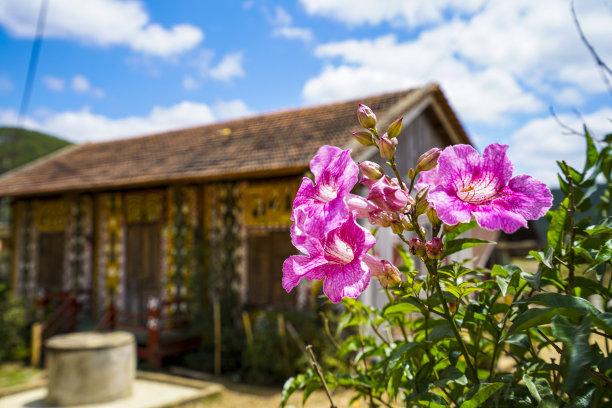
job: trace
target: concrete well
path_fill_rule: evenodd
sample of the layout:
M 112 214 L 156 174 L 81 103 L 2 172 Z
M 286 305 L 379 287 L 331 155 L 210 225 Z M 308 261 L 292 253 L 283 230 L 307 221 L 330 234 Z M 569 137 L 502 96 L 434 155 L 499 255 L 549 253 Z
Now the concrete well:
M 45 342 L 46 365 L 48 372 L 48 392 L 45 402 L 51 405 L 64 406 L 106 402 L 130 396 L 132 392 L 136 363 L 136 344 L 133 334 L 126 332 L 112 332 L 108 333 L 86 332 L 80 332 L 63 335 L 55 336 Z

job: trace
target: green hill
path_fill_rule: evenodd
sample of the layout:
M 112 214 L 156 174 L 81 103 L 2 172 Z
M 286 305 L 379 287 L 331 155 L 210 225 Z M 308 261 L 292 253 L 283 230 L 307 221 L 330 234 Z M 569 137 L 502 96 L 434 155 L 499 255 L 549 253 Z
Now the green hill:
M 19 128 L 0 127 L 0 174 L 17 167 L 69 145 L 70 143 L 61 139 L 35 131 L 31 131 Z

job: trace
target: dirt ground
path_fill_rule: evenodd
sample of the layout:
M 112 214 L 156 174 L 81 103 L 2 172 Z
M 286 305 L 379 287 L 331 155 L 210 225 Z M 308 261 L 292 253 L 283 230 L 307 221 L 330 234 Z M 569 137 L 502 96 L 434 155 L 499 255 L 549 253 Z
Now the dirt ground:
M 227 381 L 219 381 L 224 385 L 226 389 L 220 396 L 212 398 L 197 405 L 198 408 L 208 408 L 212 407 L 219 408 L 260 408 L 279 407 L 281 399 L 281 392 L 280 388 L 268 388 L 234 383 Z M 322 391 L 315 391 L 309 398 L 305 405 L 302 405 L 302 396 L 301 392 L 297 392 L 291 397 L 287 407 L 298 408 L 302 407 L 311 408 L 329 408 L 330 404 L 325 393 Z M 349 392 L 345 391 L 332 396 L 335 405 L 339 407 L 348 407 L 351 397 Z M 350 406 L 354 408 L 364 407 L 366 406 L 357 403 Z

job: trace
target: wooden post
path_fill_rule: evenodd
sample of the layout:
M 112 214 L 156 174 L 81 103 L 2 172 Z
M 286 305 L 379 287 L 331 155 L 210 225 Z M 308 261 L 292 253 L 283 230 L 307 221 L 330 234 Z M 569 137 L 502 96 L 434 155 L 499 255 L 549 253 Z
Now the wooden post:
M 247 343 L 250 348 L 253 344 L 254 339 L 253 338 L 253 333 L 249 313 L 243 310 L 242 315 L 243 325 L 244 327 Z
M 214 371 L 215 375 L 221 375 L 221 320 L 219 300 L 215 300 L 213 304 L 214 330 Z
M 31 330 L 31 366 L 35 367 L 39 366 L 41 353 L 42 339 L 42 323 L 33 323 Z

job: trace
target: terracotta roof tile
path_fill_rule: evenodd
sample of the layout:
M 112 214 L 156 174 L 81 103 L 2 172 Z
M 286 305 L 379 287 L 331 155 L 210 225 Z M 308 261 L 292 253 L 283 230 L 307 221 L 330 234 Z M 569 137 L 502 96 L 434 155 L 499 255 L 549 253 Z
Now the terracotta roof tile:
M 18 196 L 48 194 L 56 192 L 91 190 L 165 184 L 172 180 L 202 181 L 220 179 L 239 179 L 264 176 L 298 174 L 308 168 L 311 157 L 321 145 L 328 144 L 344 147 L 352 140 L 350 133 L 359 129 L 356 117 L 357 102 L 365 103 L 378 114 L 387 111 L 399 102 L 419 92 L 441 98 L 453 125 L 467 141 L 465 133 L 436 85 L 408 90 L 322 106 L 290 110 L 152 135 L 109 142 L 91 143 L 70 147 L 46 159 L 8 174 L 0 178 L 0 196 Z

